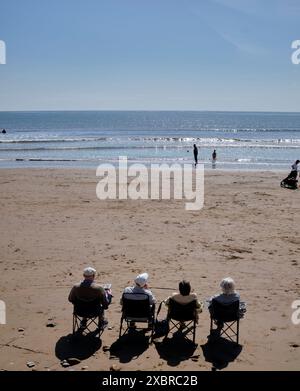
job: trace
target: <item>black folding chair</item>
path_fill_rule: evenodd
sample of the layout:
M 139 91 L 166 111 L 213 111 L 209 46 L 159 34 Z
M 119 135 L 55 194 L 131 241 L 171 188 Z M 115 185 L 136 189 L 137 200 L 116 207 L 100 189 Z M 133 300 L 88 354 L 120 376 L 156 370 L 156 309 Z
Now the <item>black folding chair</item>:
M 191 339 L 187 336 L 192 333 L 192 340 L 195 345 L 196 329 L 197 319 L 196 308 L 197 304 L 196 299 L 187 304 L 181 304 L 170 298 L 168 306 L 168 312 L 167 319 L 169 323 L 169 329 L 168 333 L 165 337 L 165 340 L 169 333 L 173 330 L 180 331 L 187 340 Z
M 211 335 L 213 331 L 213 323 L 217 324 L 220 329 L 220 337 L 222 336 L 228 339 L 233 342 L 239 343 L 239 329 L 240 315 L 239 310 L 240 304 L 239 300 L 229 304 L 224 304 L 219 302 L 214 298 L 209 309 L 211 318 L 210 329 Z
M 122 298 L 122 314 L 120 324 L 119 338 L 127 332 L 130 328 L 131 323 L 147 323 L 147 329 L 151 331 L 150 342 L 151 344 L 154 330 L 154 312 L 155 308 L 154 305 L 150 306 L 150 301 L 148 295 L 143 293 L 123 293 Z M 123 321 L 127 322 L 126 323 L 126 329 L 122 335 Z M 137 329 L 145 329 L 145 327 L 134 327 Z
M 74 335 L 80 332 L 81 334 L 86 335 L 96 331 L 96 335 L 99 334 L 99 338 L 102 333 L 104 329 L 104 325 L 103 318 L 104 311 L 102 306 L 99 301 L 99 297 L 95 300 L 91 301 L 76 300 L 74 304 L 73 311 L 73 335 Z M 96 330 L 92 330 L 91 326 L 96 326 Z M 86 321 L 86 323 L 83 322 L 84 318 Z

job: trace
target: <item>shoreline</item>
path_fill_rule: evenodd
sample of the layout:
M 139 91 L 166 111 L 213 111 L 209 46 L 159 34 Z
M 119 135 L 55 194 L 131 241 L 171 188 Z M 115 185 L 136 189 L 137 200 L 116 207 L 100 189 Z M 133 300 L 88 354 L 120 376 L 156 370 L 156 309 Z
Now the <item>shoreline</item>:
M 75 170 L 73 171 L 87 170 L 91 171 L 92 170 L 96 171 L 97 167 L 102 164 L 111 164 L 118 169 L 118 163 L 104 160 L 97 165 L 93 166 L 88 165 L 84 166 L 69 165 L 59 166 L 38 166 L 34 167 L 34 165 L 22 166 L 1 167 L 0 163 L 0 171 L 11 170 L 68 170 L 66 171 Z M 246 172 L 261 173 L 274 173 L 287 174 L 290 172 L 290 168 L 285 169 L 281 168 L 275 168 L 271 169 L 263 168 L 217 168 L 208 167 L 204 166 L 204 171 L 209 173 L 213 172 L 240 173 Z M 151 164 L 155 165 L 168 164 L 171 166 L 173 164 L 177 164 L 181 165 L 186 164 L 194 164 L 190 162 L 163 162 L 155 163 L 157 162 L 149 163 L 145 163 L 138 161 L 132 161 L 128 160 L 128 165 L 133 164 L 144 164 L 147 168 L 151 168 Z

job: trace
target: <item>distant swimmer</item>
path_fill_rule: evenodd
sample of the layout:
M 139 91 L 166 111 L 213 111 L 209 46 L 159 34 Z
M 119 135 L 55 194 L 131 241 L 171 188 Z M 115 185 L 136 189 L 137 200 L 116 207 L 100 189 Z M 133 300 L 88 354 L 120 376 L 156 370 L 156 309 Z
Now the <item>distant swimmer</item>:
M 4 128 L 2 131 L 2 134 L 6 134 L 6 130 Z
M 195 168 L 198 163 L 198 149 L 196 145 L 197 144 L 194 144 L 193 155 L 194 153 L 195 166 Z
M 212 168 L 216 168 L 217 154 L 215 149 L 212 154 Z

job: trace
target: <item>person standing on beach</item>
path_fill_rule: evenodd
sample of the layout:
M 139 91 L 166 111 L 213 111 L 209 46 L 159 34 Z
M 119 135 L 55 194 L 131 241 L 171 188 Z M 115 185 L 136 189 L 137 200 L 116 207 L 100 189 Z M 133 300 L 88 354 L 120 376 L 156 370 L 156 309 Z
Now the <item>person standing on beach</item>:
M 195 166 L 195 168 L 198 163 L 198 149 L 196 145 L 197 144 L 194 144 L 193 155 L 194 153 Z
M 216 168 L 216 166 L 217 154 L 215 148 L 212 154 L 212 168 Z

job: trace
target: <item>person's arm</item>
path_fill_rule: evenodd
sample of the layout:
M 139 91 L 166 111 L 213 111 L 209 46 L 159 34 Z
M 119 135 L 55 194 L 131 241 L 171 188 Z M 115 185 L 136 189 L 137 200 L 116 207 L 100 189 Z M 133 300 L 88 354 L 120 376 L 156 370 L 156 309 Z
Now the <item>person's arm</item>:
M 69 302 L 74 303 L 76 297 L 75 294 L 75 286 L 73 286 L 69 294 L 68 300 Z
M 148 296 L 149 298 L 149 302 L 151 306 L 152 305 L 156 303 L 156 300 L 152 292 L 149 288 L 147 284 L 143 287 L 144 290 L 144 294 L 145 292 Z
M 165 305 L 168 306 L 169 306 L 170 298 L 172 297 L 169 296 L 164 302 Z
M 203 310 L 203 303 L 198 300 L 196 300 L 196 309 L 198 313 L 201 313 Z
M 195 301 L 196 301 L 196 310 L 199 314 L 200 313 L 202 312 L 203 304 L 203 303 L 198 300 L 197 295 L 196 293 L 192 293 L 191 295 L 193 296 Z
M 212 302 L 213 299 L 218 297 L 220 295 L 217 294 L 213 296 L 211 296 L 208 300 L 208 310 L 211 306 Z
M 108 302 L 106 297 L 105 290 L 101 287 L 99 291 L 100 291 L 100 301 L 104 310 L 108 309 Z
M 150 305 L 152 305 L 156 303 L 156 299 L 150 290 L 150 295 L 149 296 L 150 300 L 148 301 L 150 301 Z

